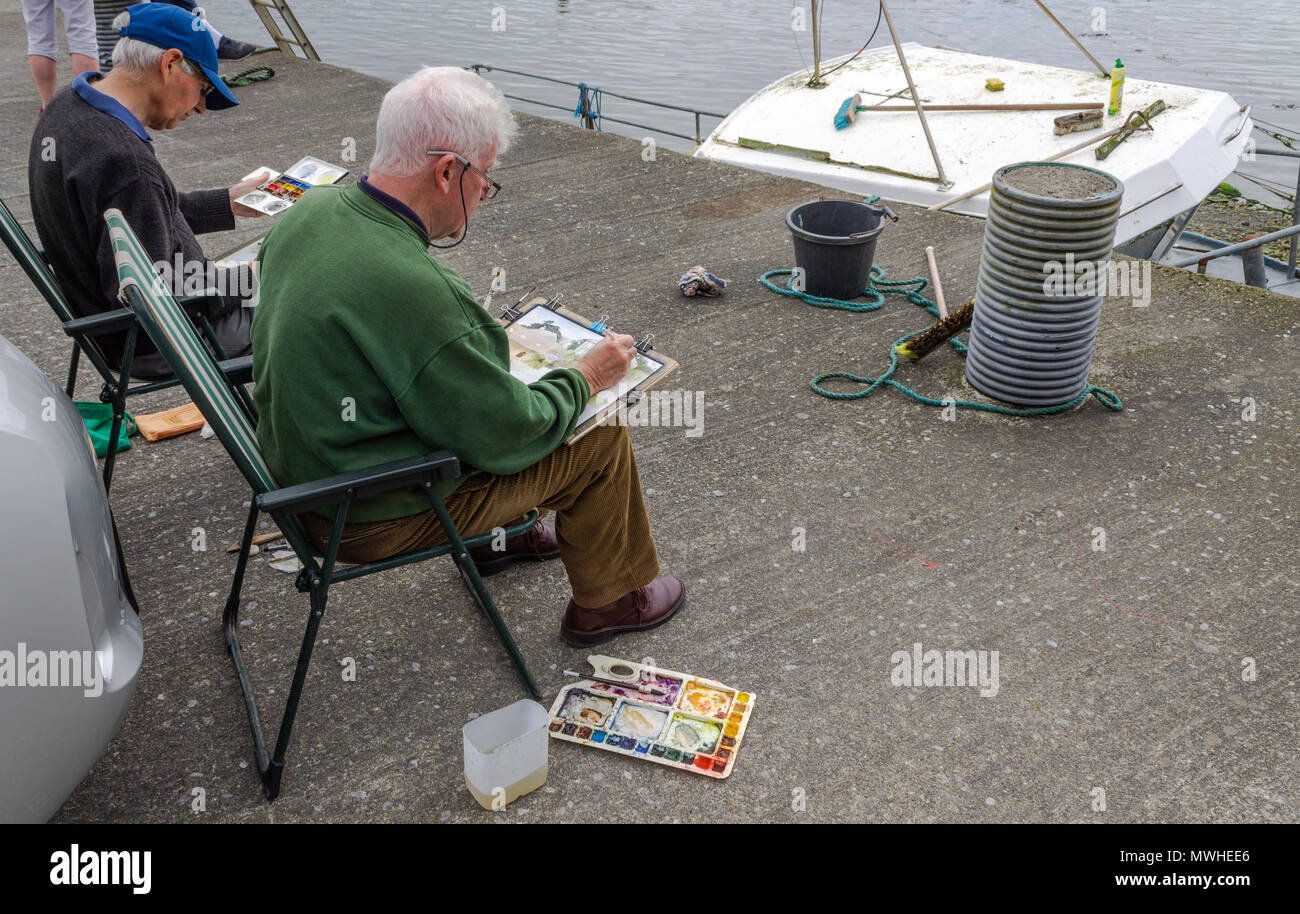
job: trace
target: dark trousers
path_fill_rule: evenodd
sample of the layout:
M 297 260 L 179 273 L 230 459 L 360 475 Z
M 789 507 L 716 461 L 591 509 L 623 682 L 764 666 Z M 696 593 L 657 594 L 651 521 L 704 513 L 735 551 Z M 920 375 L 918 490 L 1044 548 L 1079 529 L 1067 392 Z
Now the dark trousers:
M 209 320 L 217 338 L 225 352 L 226 358 L 234 358 L 251 354 L 250 331 L 254 308 L 237 305 L 222 315 Z M 147 380 L 170 376 L 173 372 L 161 353 L 154 352 L 133 358 L 132 376 Z

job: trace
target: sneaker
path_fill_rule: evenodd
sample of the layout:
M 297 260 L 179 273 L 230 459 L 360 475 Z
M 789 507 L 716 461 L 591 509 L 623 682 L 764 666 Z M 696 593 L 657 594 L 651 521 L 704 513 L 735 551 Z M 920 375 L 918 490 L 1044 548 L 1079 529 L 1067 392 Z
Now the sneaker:
M 228 60 L 242 60 L 257 51 L 258 47 L 250 43 L 240 41 L 227 36 L 223 36 L 218 46 L 217 53 L 219 59 Z

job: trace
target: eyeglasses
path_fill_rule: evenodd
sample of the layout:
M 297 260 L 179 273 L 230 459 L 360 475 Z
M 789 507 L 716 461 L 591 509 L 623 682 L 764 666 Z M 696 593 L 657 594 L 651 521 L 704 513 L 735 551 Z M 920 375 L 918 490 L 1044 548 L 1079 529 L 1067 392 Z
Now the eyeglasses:
M 187 72 L 191 75 L 196 77 L 200 82 L 200 92 L 202 97 L 206 98 L 214 91 L 215 87 L 198 66 L 198 65 L 186 58 L 184 64 Z
M 464 156 L 453 151 L 445 150 L 428 150 L 426 154 L 432 156 L 449 155 L 453 156 L 485 181 L 487 186 L 484 195 L 484 199 L 489 200 L 493 199 L 501 189 L 501 184 L 491 179 L 486 172 L 476 166 Z

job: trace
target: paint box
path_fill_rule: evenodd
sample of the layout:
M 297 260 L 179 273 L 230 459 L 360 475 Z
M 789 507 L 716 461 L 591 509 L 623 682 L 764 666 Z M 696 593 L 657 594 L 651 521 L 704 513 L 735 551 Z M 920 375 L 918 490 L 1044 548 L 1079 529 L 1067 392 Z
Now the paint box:
M 254 190 L 239 197 L 235 202 L 267 214 L 275 214 L 281 212 L 297 201 L 310 188 L 323 184 L 333 184 L 348 173 L 347 169 L 332 165 L 314 157 L 308 156 L 298 161 L 287 172 L 280 173 L 268 168 L 260 169 L 245 176 L 244 181 L 264 171 L 271 172 L 271 177 Z
M 597 677 L 628 683 L 627 687 L 582 679 L 562 689 L 551 707 L 548 731 L 551 738 L 574 742 L 719 779 L 730 776 L 749 722 L 756 696 L 711 679 L 602 655 L 592 655 L 587 658 Z M 638 684 L 657 687 L 663 694 L 646 693 L 637 688 Z

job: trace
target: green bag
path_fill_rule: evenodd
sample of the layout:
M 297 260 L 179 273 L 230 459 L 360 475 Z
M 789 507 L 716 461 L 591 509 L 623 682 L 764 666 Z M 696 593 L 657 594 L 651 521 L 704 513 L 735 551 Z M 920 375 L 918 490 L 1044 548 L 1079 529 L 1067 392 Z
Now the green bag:
M 113 417 L 113 408 L 111 404 L 89 401 L 76 401 L 75 405 L 82 417 L 93 445 L 96 457 L 103 457 L 107 455 Z M 132 447 L 128 437 L 137 433 L 137 427 L 129 413 L 125 413 L 123 422 L 120 428 L 116 452 L 122 452 Z

